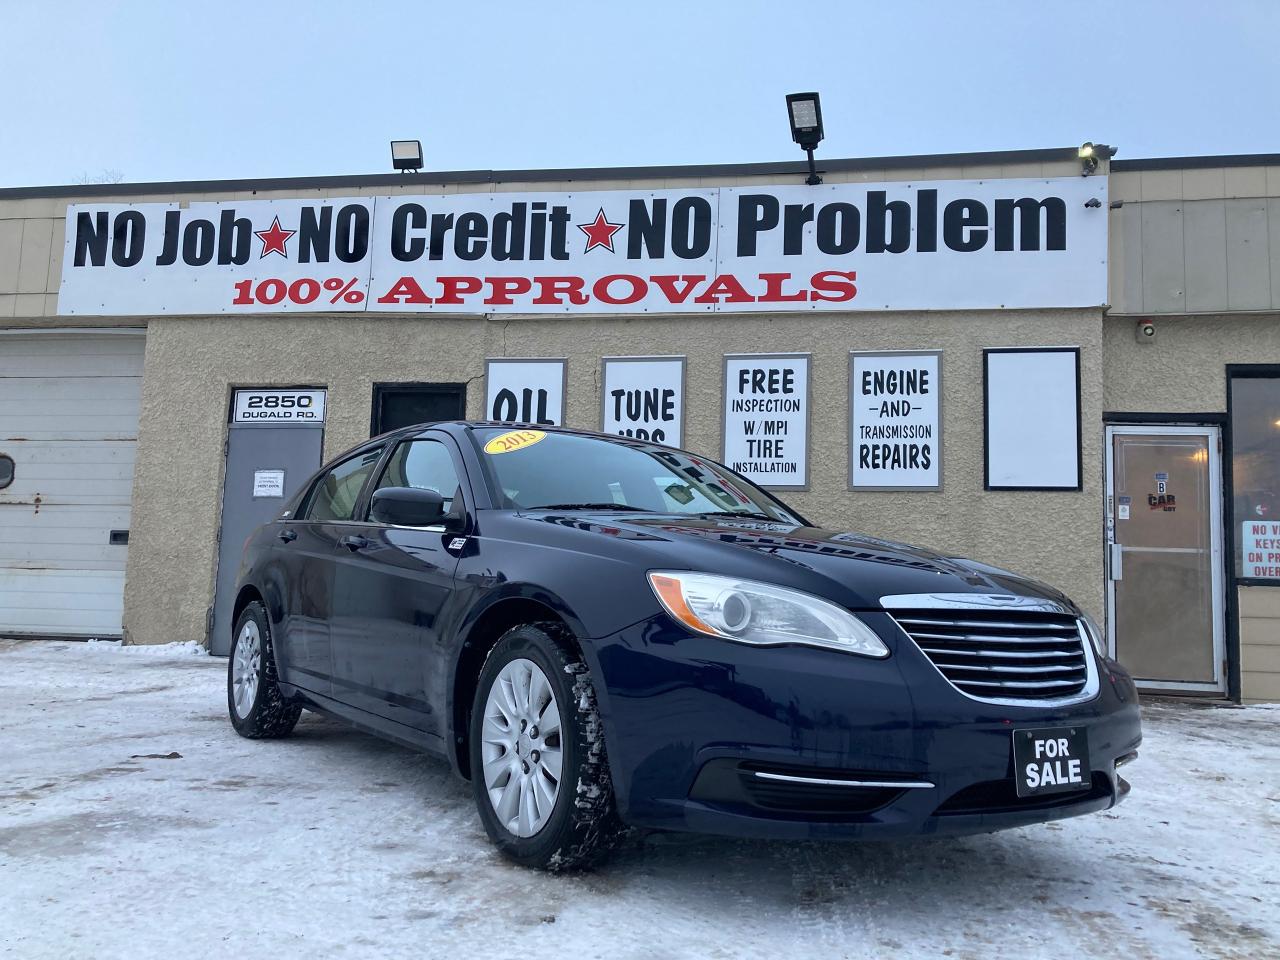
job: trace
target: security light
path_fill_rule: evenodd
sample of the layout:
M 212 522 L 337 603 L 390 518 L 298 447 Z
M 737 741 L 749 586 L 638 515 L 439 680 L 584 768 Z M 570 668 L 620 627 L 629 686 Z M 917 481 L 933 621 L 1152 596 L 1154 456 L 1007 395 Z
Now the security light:
M 421 143 L 417 140 L 392 140 L 391 145 L 391 151 L 394 170 L 413 171 L 421 169 L 423 165 L 423 155 Z
M 793 140 L 808 154 L 809 174 L 805 182 L 810 185 L 818 185 L 823 181 L 816 171 L 814 160 L 813 151 L 824 138 L 824 134 L 819 95 L 815 92 L 788 94 L 786 98 Z
M 1078 156 L 1081 162 L 1083 176 L 1088 176 L 1096 171 L 1098 164 L 1100 160 L 1110 160 L 1117 152 L 1115 148 L 1105 144 L 1096 144 L 1087 141 L 1078 148 Z

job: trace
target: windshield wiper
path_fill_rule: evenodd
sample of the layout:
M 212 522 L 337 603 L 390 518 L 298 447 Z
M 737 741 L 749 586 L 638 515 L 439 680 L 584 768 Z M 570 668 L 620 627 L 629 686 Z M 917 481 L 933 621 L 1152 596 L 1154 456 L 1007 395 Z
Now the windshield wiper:
M 578 503 L 566 503 L 538 505 L 521 508 L 527 510 L 561 510 L 580 509 L 639 512 L 652 512 L 639 507 L 611 502 L 580 502 Z
M 786 523 L 783 519 L 760 512 L 750 511 L 711 511 L 695 513 L 690 515 L 700 518 L 710 519 L 721 517 L 738 517 L 748 519 L 754 519 L 778 523 Z

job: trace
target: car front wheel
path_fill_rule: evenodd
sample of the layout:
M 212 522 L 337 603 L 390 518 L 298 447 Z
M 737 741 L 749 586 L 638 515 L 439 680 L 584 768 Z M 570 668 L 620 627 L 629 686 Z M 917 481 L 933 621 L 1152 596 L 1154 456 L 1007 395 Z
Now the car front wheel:
M 301 706 L 286 700 L 280 690 L 277 679 L 269 620 L 262 604 L 256 601 L 248 604 L 237 620 L 228 665 L 228 707 L 231 721 L 238 734 L 251 739 L 282 737 L 290 733 L 299 719 Z
M 557 623 L 520 625 L 506 632 L 490 654 L 481 673 L 473 706 L 470 734 L 471 775 L 476 801 L 488 835 L 504 855 L 520 864 L 554 871 L 586 867 L 602 858 L 620 834 L 599 714 L 589 672 L 566 629 Z

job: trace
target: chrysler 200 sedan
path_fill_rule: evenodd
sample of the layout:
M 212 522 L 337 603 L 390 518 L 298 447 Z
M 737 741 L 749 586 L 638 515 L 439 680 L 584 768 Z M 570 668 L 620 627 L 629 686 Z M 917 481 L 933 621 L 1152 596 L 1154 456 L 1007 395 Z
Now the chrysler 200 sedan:
M 1130 676 L 1108 656 L 1096 626 L 1069 599 L 1050 587 L 990 566 L 862 535 L 821 529 L 741 476 L 697 454 L 636 440 L 555 428 L 460 422 L 417 426 L 373 439 L 323 467 L 285 509 L 245 543 L 228 676 L 229 712 L 235 729 L 250 739 L 288 735 L 304 708 L 327 712 L 383 737 L 442 755 L 472 784 L 479 814 L 493 843 L 515 862 L 555 870 L 598 860 L 626 827 L 776 838 L 877 838 L 989 831 L 1108 809 L 1129 791 L 1117 768 L 1135 757 L 1141 738 L 1138 700 Z

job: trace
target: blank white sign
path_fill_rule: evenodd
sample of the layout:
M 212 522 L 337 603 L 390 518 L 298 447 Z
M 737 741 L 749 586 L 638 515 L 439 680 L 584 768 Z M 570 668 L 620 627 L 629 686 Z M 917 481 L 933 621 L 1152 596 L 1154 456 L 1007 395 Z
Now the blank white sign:
M 1041 488 L 1079 490 L 1081 485 L 1078 365 L 1078 348 L 1004 351 L 986 351 L 986 484 L 988 488 Z

